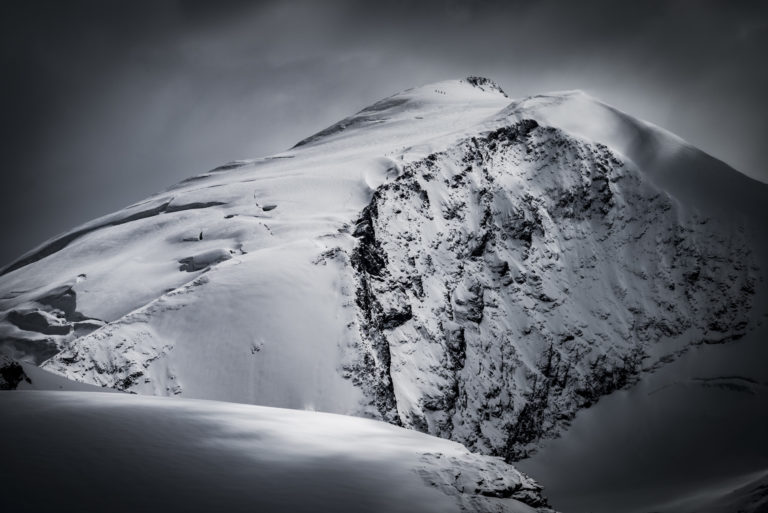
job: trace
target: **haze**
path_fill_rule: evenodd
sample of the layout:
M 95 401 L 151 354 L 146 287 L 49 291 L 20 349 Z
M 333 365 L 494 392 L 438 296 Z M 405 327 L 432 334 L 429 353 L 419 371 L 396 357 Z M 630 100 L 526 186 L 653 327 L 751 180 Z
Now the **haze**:
M 514 98 L 554 90 L 579 88 L 623 110 L 667 128 L 752 177 L 767 182 L 766 156 L 768 71 L 763 63 L 768 41 L 768 5 L 760 2 L 603 2 L 479 1 L 383 2 L 373 7 L 366 2 L 209 2 L 5 2 L 2 6 L 2 133 L 5 163 L 0 180 L 0 218 L 4 219 L 0 261 L 4 265 L 54 234 L 139 200 L 178 181 L 231 160 L 272 154 L 381 98 L 410 87 L 448 78 L 481 75 L 493 78 Z

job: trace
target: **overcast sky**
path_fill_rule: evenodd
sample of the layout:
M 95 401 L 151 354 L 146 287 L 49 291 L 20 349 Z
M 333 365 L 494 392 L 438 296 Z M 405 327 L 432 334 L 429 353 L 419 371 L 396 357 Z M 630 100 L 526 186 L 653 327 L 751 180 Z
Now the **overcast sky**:
M 580 88 L 621 109 L 665 127 L 752 177 L 768 182 L 768 65 L 768 2 L 706 2 L 444 1 L 416 2 L 309 1 L 299 2 L 111 1 L 24 2 L 0 3 L 2 142 L 4 160 L 0 178 L 0 266 L 58 232 L 146 197 L 184 178 L 231 160 L 273 154 L 375 101 L 403 89 L 443 79 L 482 75 L 497 80 L 512 98 L 549 91 Z

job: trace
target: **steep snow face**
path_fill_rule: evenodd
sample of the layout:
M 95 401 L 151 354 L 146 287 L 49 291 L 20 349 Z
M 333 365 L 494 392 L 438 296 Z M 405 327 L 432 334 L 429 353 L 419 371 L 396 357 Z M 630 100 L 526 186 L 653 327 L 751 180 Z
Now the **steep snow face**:
M 304 512 L 436 512 L 553 513 L 546 507 L 535 482 L 497 458 L 471 454 L 461 445 L 375 421 L 336 415 L 206 401 L 144 397 L 119 393 L 27 392 L 0 392 L 1 437 L 12 442 L 3 448 L 4 463 L 0 475 L 6 491 L 1 499 L 5 511 L 75 511 L 86 512 L 115 511 L 220 511 L 224 505 L 225 511 Z
M 765 186 L 745 181 L 733 170 L 667 134 L 579 94 L 565 93 L 512 101 L 490 81 L 473 78 L 425 86 L 394 95 L 305 140 L 287 152 L 259 160 L 234 162 L 191 178 L 165 192 L 55 238 L 8 266 L 0 277 L 0 340 L 4 351 L 72 379 L 145 394 L 176 395 L 371 416 L 457 440 L 483 452 L 518 458 L 541 436 L 554 433 L 578 410 L 694 343 L 727 341 L 743 333 L 760 270 L 763 233 L 749 223 L 768 197 Z M 708 191 L 748 190 L 739 205 L 727 194 L 712 198 Z M 707 188 L 695 183 L 698 169 Z

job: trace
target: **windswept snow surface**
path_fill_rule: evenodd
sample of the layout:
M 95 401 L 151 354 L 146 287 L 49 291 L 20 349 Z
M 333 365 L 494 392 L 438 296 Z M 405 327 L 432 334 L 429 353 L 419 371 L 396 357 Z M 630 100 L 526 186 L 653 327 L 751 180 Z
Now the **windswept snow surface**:
M 767 189 L 661 129 L 635 119 L 580 93 L 567 92 L 512 101 L 490 82 L 476 78 L 438 83 L 409 90 L 381 101 L 303 141 L 287 152 L 258 160 L 233 162 L 189 179 L 160 194 L 48 241 L 5 268 L 0 276 L 0 348 L 10 356 L 75 380 L 150 395 L 173 395 L 368 416 L 459 441 L 474 451 L 516 459 L 527 455 L 542 437 L 557 435 L 578 410 L 680 355 L 692 344 L 729 342 L 749 333 L 754 296 L 763 279 Z
M 630 390 L 615 393 L 590 408 L 578 413 L 571 426 L 560 439 L 547 441 L 535 455 L 516 464 L 543 485 L 553 506 L 572 513 L 648 513 L 763 512 L 768 506 L 768 436 L 768 374 L 766 370 L 768 325 L 730 345 L 696 347 L 668 366 L 647 377 Z M 761 486 L 747 486 L 761 480 Z
M 542 511 L 524 504 L 540 501 L 539 490 L 533 481 L 499 459 L 471 454 L 458 444 L 372 420 L 328 414 L 207 401 L 99 393 L 17 391 L 0 393 L 0 439 L 4 440 L 0 481 L 4 487 L 0 502 L 3 511 L 116 512 L 154 511 L 159 512 L 388 512 L 441 513 L 465 511 L 531 513 Z

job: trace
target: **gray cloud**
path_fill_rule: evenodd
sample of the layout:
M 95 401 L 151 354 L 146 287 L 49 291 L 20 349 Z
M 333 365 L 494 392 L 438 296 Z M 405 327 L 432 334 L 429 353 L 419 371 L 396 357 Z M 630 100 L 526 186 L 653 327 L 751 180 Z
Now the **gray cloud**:
M 0 262 L 8 262 L 42 240 L 76 224 L 118 208 L 225 161 L 274 153 L 386 95 L 414 85 L 472 74 L 491 76 L 515 98 L 555 89 L 582 88 L 617 107 L 669 129 L 753 177 L 768 181 L 766 157 L 768 71 L 762 63 L 768 43 L 768 9 L 763 2 L 624 2 L 480 1 L 380 2 L 236 2 L 5 2 L 1 8 L 2 89 L 4 168 L 0 176 L 0 218 L 5 226 Z

